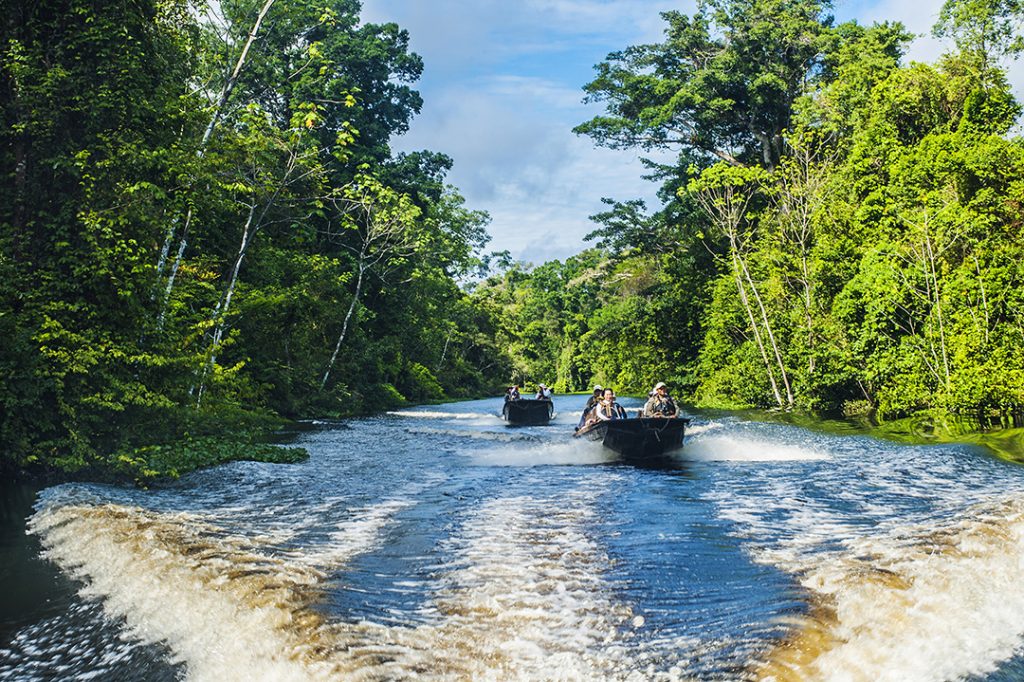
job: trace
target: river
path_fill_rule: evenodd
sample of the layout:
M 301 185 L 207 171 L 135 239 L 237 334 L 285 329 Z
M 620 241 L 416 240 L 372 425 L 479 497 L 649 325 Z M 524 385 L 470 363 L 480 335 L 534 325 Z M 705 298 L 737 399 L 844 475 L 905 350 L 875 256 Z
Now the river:
M 1024 672 L 1024 468 L 998 460 L 977 447 L 953 444 L 918 446 L 727 416 L 695 416 L 677 467 L 643 470 L 620 464 L 598 445 L 570 438 L 584 396 L 558 396 L 554 425 L 509 429 L 498 419 L 498 399 L 410 409 L 336 424 L 316 423 L 296 436 L 311 458 L 299 466 L 240 462 L 190 474 L 172 485 L 148 491 L 92 484 L 64 484 L 40 491 L 27 522 L 7 515 L 3 638 L 0 642 L 0 679 L 7 680 L 775 680 L 1021 680 Z

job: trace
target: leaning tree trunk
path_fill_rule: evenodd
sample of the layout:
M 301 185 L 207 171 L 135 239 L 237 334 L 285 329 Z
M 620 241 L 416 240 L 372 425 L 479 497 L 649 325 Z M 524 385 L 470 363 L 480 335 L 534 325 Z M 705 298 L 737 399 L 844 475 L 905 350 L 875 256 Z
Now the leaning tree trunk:
M 734 276 L 741 302 L 747 314 L 756 343 L 760 352 L 773 393 L 779 407 L 783 407 L 784 403 L 771 367 L 771 362 L 766 351 L 760 332 L 743 283 L 738 255 L 734 247 L 732 256 Z
M 321 381 L 321 391 L 325 387 L 330 375 L 341 347 L 346 336 L 349 325 L 360 296 L 366 268 L 365 260 L 361 258 L 359 264 L 356 287 L 355 292 L 344 320 L 342 329 L 333 352 Z
M 265 0 L 254 24 L 250 30 L 245 44 L 232 72 L 226 80 L 200 143 L 197 154 L 200 159 L 204 157 L 210 139 L 221 117 L 232 92 L 244 67 L 249 51 L 258 34 L 265 17 L 276 0 Z M 189 229 L 192 221 L 193 209 L 189 207 L 183 226 L 178 250 L 171 267 L 160 308 L 158 319 L 158 326 L 162 326 L 168 304 L 173 290 L 175 279 L 186 249 Z M 157 266 L 157 277 L 162 276 L 177 227 L 172 222 L 167 231 Z
M 250 208 L 247 220 L 244 226 L 241 244 L 233 266 L 227 289 L 224 296 L 215 307 L 211 321 L 215 324 L 210 349 L 210 356 L 204 367 L 199 385 L 196 406 L 200 405 L 204 394 L 206 377 L 215 365 L 217 349 L 222 339 L 224 328 L 224 322 L 232 300 L 242 262 L 249 245 L 257 230 L 253 228 L 253 221 L 256 207 L 254 203 Z
M 794 400 L 788 377 L 780 351 L 767 316 L 766 309 L 744 261 L 740 258 L 740 262 L 742 266 L 745 277 L 750 286 L 753 295 L 758 305 L 762 320 L 775 357 L 779 368 L 782 380 L 786 390 L 787 406 L 791 408 L 794 404 Z

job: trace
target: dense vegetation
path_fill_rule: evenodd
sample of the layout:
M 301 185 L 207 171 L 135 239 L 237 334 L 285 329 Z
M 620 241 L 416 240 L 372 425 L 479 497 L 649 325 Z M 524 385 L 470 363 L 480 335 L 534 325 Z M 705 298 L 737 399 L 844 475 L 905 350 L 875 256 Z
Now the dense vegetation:
M 566 261 L 532 267 L 502 259 L 489 278 L 464 287 L 482 267 L 488 215 L 471 209 L 445 178 L 452 161 L 438 151 L 393 154 L 388 141 L 405 130 L 422 103 L 413 86 L 423 66 L 399 26 L 361 23 L 358 0 L 142 0 L 104 3 L 56 0 L 11 5 L 0 25 L 0 416 L 1 468 L 149 478 L 235 457 L 277 456 L 253 443 L 280 417 L 354 414 L 402 403 L 484 394 L 507 380 L 553 382 L 557 390 L 582 390 L 595 381 L 640 392 L 660 378 L 699 404 L 874 412 L 886 419 L 933 409 L 954 413 L 1019 413 L 1024 402 L 1024 140 L 1014 132 L 1020 113 L 1002 67 L 1024 49 L 1019 0 L 947 0 L 935 30 L 951 48 L 936 64 L 904 63 L 910 37 L 900 24 L 834 24 L 826 0 L 700 0 L 696 14 L 665 13 L 665 41 L 610 54 L 584 91 L 606 111 L 576 129 L 602 146 L 668 152 L 674 163 L 648 163 L 662 205 L 608 198 L 591 237 L 595 246 Z
M 86 475 L 115 471 L 144 479 L 216 460 L 265 453 L 236 443 L 259 436 L 279 416 L 343 415 L 397 404 L 491 391 L 509 372 L 490 345 L 492 321 L 456 283 L 477 266 L 488 216 L 472 209 L 444 179 L 452 161 L 438 152 L 393 154 L 388 139 L 404 131 L 422 103 L 412 86 L 422 70 L 422 60 L 408 50 L 408 35 L 394 24 L 361 24 L 356 0 L 230 0 L 207 4 L 183 0 L 53 1 L 12 3 L 0 24 L 0 169 L 0 466 L 4 470 L 61 470 Z
M 1022 50 L 1023 5 L 1015 0 L 947 0 L 935 30 L 951 48 L 936 64 L 903 63 L 910 36 L 900 24 L 835 24 L 823 0 L 701 0 L 693 17 L 668 11 L 664 43 L 635 46 L 609 55 L 585 90 L 606 111 L 576 130 L 611 148 L 673 151 L 675 164 L 650 164 L 651 178 L 661 183 L 662 206 L 650 212 L 641 200 L 607 201 L 610 209 L 594 217 L 597 247 L 576 257 L 533 268 L 513 267 L 481 284 L 474 295 L 499 314 L 498 338 L 521 376 L 554 377 L 560 390 L 582 389 L 593 379 L 638 392 L 662 378 L 703 405 L 874 412 L 885 420 L 926 410 L 973 414 L 1020 413 L 1024 397 L 1024 139 L 1012 132 L 1022 110 L 1010 92 L 1002 66 Z

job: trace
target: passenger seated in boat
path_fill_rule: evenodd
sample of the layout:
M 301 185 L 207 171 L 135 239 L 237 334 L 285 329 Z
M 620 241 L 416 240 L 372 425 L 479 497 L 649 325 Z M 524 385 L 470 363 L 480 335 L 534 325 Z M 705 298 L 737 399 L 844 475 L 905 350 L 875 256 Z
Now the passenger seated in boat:
M 678 415 L 678 409 L 674 401 L 668 393 L 666 384 L 663 382 L 658 382 L 654 388 L 653 393 L 644 406 L 642 415 L 645 417 L 674 418 Z
M 505 397 L 505 401 L 516 400 L 520 400 L 521 398 L 518 387 L 517 385 L 513 385 L 507 389 Z
M 545 400 L 552 401 L 553 395 L 551 389 L 541 382 L 538 386 L 537 395 L 536 393 L 535 399 L 541 400 Z
M 575 430 L 577 431 L 584 426 L 587 421 L 588 416 L 595 404 L 602 399 L 604 388 L 599 385 L 595 385 L 592 394 L 589 398 L 582 412 Z
M 625 419 L 627 416 L 623 407 L 616 402 L 614 391 L 609 388 L 604 390 L 603 399 L 595 405 L 592 412 L 593 416 L 588 422 L 595 421 L 607 421 L 621 419 Z

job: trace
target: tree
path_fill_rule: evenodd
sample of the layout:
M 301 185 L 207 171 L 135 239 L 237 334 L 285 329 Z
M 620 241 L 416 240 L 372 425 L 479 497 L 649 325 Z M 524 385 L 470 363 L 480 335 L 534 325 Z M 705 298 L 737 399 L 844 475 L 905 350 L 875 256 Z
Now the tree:
M 830 3 L 822 0 L 702 0 L 692 18 L 673 11 L 662 14 L 668 24 L 665 43 L 631 47 L 611 55 L 597 67 L 598 76 L 585 87 L 588 101 L 605 103 L 608 113 L 576 127 L 575 132 L 590 135 L 599 145 L 615 148 L 677 148 L 737 165 L 759 163 L 771 171 L 783 154 L 782 134 L 790 125 L 794 103 L 805 91 L 822 63 L 822 48 L 832 19 L 824 14 Z
M 335 219 L 330 228 L 330 236 L 338 241 L 353 254 L 356 272 L 356 285 L 338 337 L 320 383 L 321 389 L 325 388 L 347 333 L 356 307 L 360 300 L 366 275 L 372 273 L 384 279 L 401 259 L 409 257 L 416 247 L 418 236 L 413 228 L 420 212 L 407 195 L 399 195 L 370 175 L 360 174 L 353 182 L 324 198 L 333 208 Z M 347 232 L 356 234 L 355 242 L 349 243 Z
M 1015 60 L 1024 49 L 1024 37 L 1021 32 L 1024 27 L 1024 4 L 1019 0 L 945 0 L 933 32 L 938 37 L 951 38 L 961 52 L 973 56 L 977 62 L 978 74 L 984 88 L 989 87 L 991 78 L 995 75 L 1000 61 L 1008 57 Z

